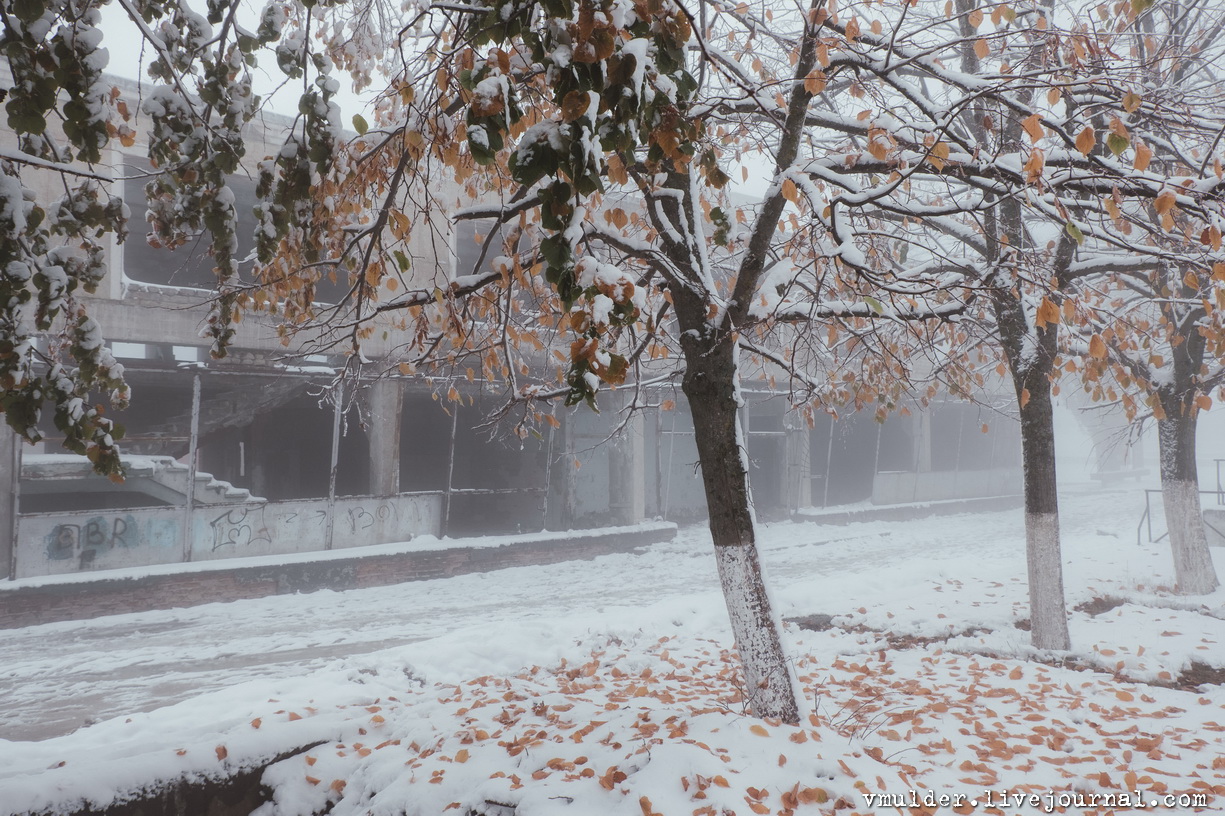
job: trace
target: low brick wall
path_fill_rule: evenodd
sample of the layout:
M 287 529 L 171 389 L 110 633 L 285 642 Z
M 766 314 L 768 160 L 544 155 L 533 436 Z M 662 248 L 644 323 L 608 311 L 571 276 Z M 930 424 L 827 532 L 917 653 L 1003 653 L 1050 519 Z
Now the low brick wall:
M 842 525 L 858 522 L 885 521 L 908 521 L 932 516 L 1009 510 L 1024 506 L 1024 496 L 1013 495 L 865 507 L 846 510 L 830 510 L 819 508 L 807 508 L 792 515 L 792 520 L 796 522 Z
M 572 560 L 589 560 L 605 554 L 628 552 L 675 537 L 676 525 L 660 523 L 567 534 L 545 533 L 538 537 L 514 536 L 499 544 L 482 541 L 480 546 L 455 546 L 397 552 L 334 552 L 324 559 L 286 559 L 284 563 L 242 566 L 240 559 L 208 564 L 208 568 L 108 577 L 103 573 L 88 576 L 88 580 L 40 581 L 24 586 L 19 582 L 0 588 L 0 629 L 62 621 L 320 590 L 345 590 Z

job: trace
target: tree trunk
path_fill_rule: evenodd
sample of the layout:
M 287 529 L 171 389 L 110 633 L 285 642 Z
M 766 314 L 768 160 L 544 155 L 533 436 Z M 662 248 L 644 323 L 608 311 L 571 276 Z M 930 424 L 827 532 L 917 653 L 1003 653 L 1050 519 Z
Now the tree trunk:
M 1023 396 L 1020 410 L 1024 476 L 1026 548 L 1031 614 L 1031 638 L 1035 648 L 1065 650 L 1071 648 L 1064 593 L 1057 492 L 1057 480 L 1050 382 L 1043 373 L 1026 378 L 1027 401 Z
M 754 716 L 776 718 L 788 723 L 798 723 L 800 708 L 796 680 L 782 648 L 779 622 L 774 613 L 764 581 L 755 540 L 755 526 L 749 491 L 746 458 L 738 417 L 736 341 L 729 339 L 695 338 L 692 331 L 683 341 L 687 366 L 682 386 L 690 404 L 720 579 L 734 635 L 742 663 L 748 701 Z
M 1219 584 L 1205 534 L 1200 501 L 1196 453 L 1197 410 L 1194 405 L 1167 404 L 1167 400 L 1161 400 L 1167 417 L 1158 421 L 1158 430 L 1162 494 L 1175 571 L 1177 591 L 1182 594 L 1198 595 L 1212 593 Z

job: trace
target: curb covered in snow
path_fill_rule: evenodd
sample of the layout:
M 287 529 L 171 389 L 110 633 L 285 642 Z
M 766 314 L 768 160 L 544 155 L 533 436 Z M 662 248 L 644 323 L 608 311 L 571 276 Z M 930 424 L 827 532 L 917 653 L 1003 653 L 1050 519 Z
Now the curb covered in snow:
M 1023 495 L 1015 495 L 931 501 L 893 505 L 880 505 L 849 508 L 814 508 L 797 511 L 791 518 L 796 522 L 842 525 L 857 522 L 882 521 L 905 521 L 937 515 L 946 515 L 1006 510 L 1023 507 Z
M 626 552 L 674 538 L 677 525 L 666 522 L 649 522 L 626 527 L 448 540 L 422 537 L 412 542 L 288 556 L 241 559 L 26 579 L 0 584 L 0 630 L 52 622 L 320 590 L 346 590 L 570 560 L 588 560 L 606 554 Z

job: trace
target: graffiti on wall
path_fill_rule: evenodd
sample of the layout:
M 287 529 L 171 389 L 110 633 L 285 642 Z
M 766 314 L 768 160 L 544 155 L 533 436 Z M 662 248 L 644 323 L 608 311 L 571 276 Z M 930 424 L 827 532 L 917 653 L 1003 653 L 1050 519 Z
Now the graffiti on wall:
M 355 533 L 372 528 L 377 523 L 382 523 L 392 520 L 399 521 L 400 517 L 399 507 L 389 503 L 381 503 L 372 510 L 360 506 L 347 510 L 347 517 L 351 533 Z
M 178 562 L 184 560 L 276 555 L 320 550 L 326 548 L 329 505 L 325 499 L 279 502 L 196 506 L 189 520 L 183 507 L 117 509 L 21 516 L 18 562 L 19 577 Z M 341 497 L 334 501 L 333 547 L 339 549 L 405 541 L 423 533 L 435 533 L 442 507 L 440 494 L 391 497 Z M 190 529 L 190 543 L 184 541 L 185 527 Z
M 241 506 L 230 508 L 210 521 L 209 526 L 212 534 L 211 541 L 211 550 L 215 552 L 225 547 L 245 548 L 261 542 L 272 544 L 272 539 L 269 532 L 269 528 L 264 519 L 265 505 L 258 505 L 253 507 Z
M 77 560 L 81 568 L 87 568 L 101 555 L 117 548 L 133 548 L 147 545 L 160 546 L 174 543 L 174 530 L 167 531 L 162 529 L 163 525 L 146 524 L 144 530 L 132 514 L 98 515 L 81 523 L 61 523 L 54 526 L 45 538 L 45 553 L 48 560 L 55 561 Z

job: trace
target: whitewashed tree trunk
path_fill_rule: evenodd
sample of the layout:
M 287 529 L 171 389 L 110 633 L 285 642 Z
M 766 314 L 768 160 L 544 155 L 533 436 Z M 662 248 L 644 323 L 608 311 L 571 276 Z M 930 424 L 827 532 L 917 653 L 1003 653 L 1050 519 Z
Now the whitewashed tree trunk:
M 1196 460 L 1196 408 L 1193 404 L 1179 405 L 1172 398 L 1166 409 L 1167 418 L 1158 422 L 1162 495 L 1174 564 L 1177 591 L 1182 594 L 1196 595 L 1211 593 L 1220 585 L 1208 545 L 1202 516 Z
M 1053 416 L 1049 380 L 1043 373 L 1024 379 L 1029 400 L 1020 408 L 1022 438 L 1025 496 L 1026 549 L 1031 615 L 1031 642 L 1038 649 L 1066 650 L 1070 648 L 1070 637 L 1067 620 L 1059 525 Z
M 781 643 L 780 626 L 764 581 L 755 540 L 755 527 L 738 415 L 736 345 L 731 337 L 715 338 L 695 330 L 682 335 L 687 367 L 682 385 L 693 415 L 695 434 L 720 580 L 743 669 L 747 699 L 754 716 L 774 718 L 791 724 L 798 723 L 801 709 L 798 685 Z

